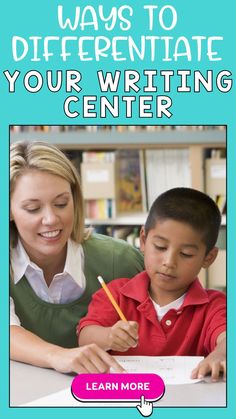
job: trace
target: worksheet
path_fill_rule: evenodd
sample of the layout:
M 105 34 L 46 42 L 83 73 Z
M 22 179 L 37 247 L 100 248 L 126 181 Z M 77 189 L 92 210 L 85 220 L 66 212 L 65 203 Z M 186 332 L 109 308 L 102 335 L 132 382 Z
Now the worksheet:
M 154 373 L 160 375 L 166 385 L 177 384 L 189 384 L 194 383 L 200 381 L 199 379 L 190 379 L 191 372 L 198 364 L 204 357 L 190 356 L 180 356 L 182 357 L 174 356 L 159 357 L 139 356 L 116 356 L 117 361 L 124 367 L 127 372 L 132 373 Z

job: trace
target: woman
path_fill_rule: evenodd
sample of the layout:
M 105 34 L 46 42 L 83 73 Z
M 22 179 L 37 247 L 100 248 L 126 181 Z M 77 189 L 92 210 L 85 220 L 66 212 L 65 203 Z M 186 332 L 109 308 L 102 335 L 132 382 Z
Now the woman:
M 11 145 L 10 164 L 10 195 L 11 203 L 10 226 L 11 250 L 11 279 L 10 283 L 11 305 L 10 350 L 12 359 L 43 367 L 53 368 L 61 372 L 106 372 L 112 367 L 117 371 L 123 370 L 112 357 L 94 344 L 78 348 L 76 333 L 76 326 L 80 318 L 86 314 L 91 295 L 100 287 L 96 277 L 101 274 L 107 282 L 117 277 L 131 277 L 143 269 L 143 259 L 139 252 L 124 242 L 100 235 L 93 234 L 84 228 L 83 200 L 79 179 L 75 168 L 60 150 L 53 146 L 42 142 L 29 143 L 19 142 Z

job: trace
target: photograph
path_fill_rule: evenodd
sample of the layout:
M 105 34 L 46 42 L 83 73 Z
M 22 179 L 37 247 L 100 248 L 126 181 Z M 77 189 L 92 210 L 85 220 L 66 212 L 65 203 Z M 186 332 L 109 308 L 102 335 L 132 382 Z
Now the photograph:
M 12 406 L 74 406 L 80 398 L 81 385 L 70 395 L 71 374 L 91 374 L 112 373 L 158 374 L 165 383 L 165 392 L 157 402 L 156 406 L 226 406 L 226 176 L 227 134 L 225 126 L 132 126 L 54 126 L 22 126 L 10 126 L 10 273 L 10 390 Z M 122 392 L 114 381 L 117 398 Z M 22 375 L 29 378 L 23 382 L 17 378 Z M 125 139 L 127 149 L 119 147 Z M 131 141 L 137 136 L 136 145 Z M 38 384 L 32 387 L 32 380 Z

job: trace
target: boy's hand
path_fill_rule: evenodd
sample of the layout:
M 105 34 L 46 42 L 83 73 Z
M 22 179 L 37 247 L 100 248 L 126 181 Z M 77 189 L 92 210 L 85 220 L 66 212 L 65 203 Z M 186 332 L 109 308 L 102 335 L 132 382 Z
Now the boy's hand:
M 218 381 L 221 373 L 223 373 L 223 379 L 226 380 L 226 342 L 225 331 L 217 338 L 217 345 L 214 351 L 211 352 L 204 360 L 200 362 L 196 368 L 192 371 L 191 378 L 195 379 L 198 378 L 202 378 L 206 375 L 210 373 L 212 381 Z
M 212 381 L 218 381 L 221 372 L 222 374 L 223 372 L 223 379 L 226 380 L 226 361 L 225 356 L 221 355 L 214 351 L 208 355 L 204 360 L 200 362 L 196 368 L 192 371 L 191 378 L 195 379 L 198 378 L 202 378 L 206 375 L 210 373 Z
M 109 349 L 115 350 L 117 351 L 124 352 L 128 350 L 128 349 L 132 347 L 136 347 L 138 343 L 138 323 L 134 321 L 128 321 L 128 322 L 120 320 L 111 327 L 109 333 L 108 337 L 109 345 Z

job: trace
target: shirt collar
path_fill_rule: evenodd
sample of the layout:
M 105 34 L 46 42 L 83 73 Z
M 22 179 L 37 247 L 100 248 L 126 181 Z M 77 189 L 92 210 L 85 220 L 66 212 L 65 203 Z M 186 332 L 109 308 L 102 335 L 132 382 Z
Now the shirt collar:
M 13 272 L 13 280 L 15 284 L 17 284 L 21 278 L 25 275 L 26 271 L 29 266 L 33 268 L 35 270 L 41 271 L 41 269 L 35 264 L 31 261 L 22 244 L 20 240 L 19 238 L 18 242 L 16 247 L 12 249 L 11 260 Z
M 84 269 L 84 256 L 83 249 L 81 245 L 69 239 L 68 241 L 67 248 L 67 255 L 65 264 L 64 268 L 64 272 L 70 275 L 77 283 L 77 284 L 81 286 L 81 279 L 84 275 L 83 271 Z
M 185 300 L 184 301 L 182 307 L 183 308 L 190 305 L 199 305 L 204 304 L 209 302 L 209 298 L 207 292 L 203 287 L 200 282 L 198 278 L 196 278 L 192 283 L 189 288 L 186 294 Z
M 121 293 L 126 296 L 135 300 L 139 301 L 140 303 L 144 301 L 148 296 L 148 292 L 149 284 L 150 280 L 145 270 L 135 276 L 126 283 L 121 289 Z
M 140 303 L 144 301 L 148 296 L 148 291 L 150 280 L 145 270 L 135 276 L 124 285 L 121 289 L 121 293 L 126 296 L 135 300 L 139 301 Z M 209 302 L 207 291 L 203 288 L 198 278 L 196 278 L 190 286 L 187 292 L 183 303 L 181 307 L 182 308 L 186 306 L 193 305 L 205 304 L 205 303 Z
M 67 253 L 66 260 L 63 272 L 66 273 L 72 277 L 72 279 L 80 285 L 81 277 L 83 273 L 83 258 L 83 250 L 81 245 L 76 243 L 69 239 L 67 245 Z M 13 280 L 16 285 L 25 274 L 28 267 L 31 267 L 33 270 L 42 272 L 41 268 L 38 267 L 35 263 L 31 261 L 22 244 L 19 238 L 17 245 L 12 251 L 11 261 L 14 275 L 13 276 Z

